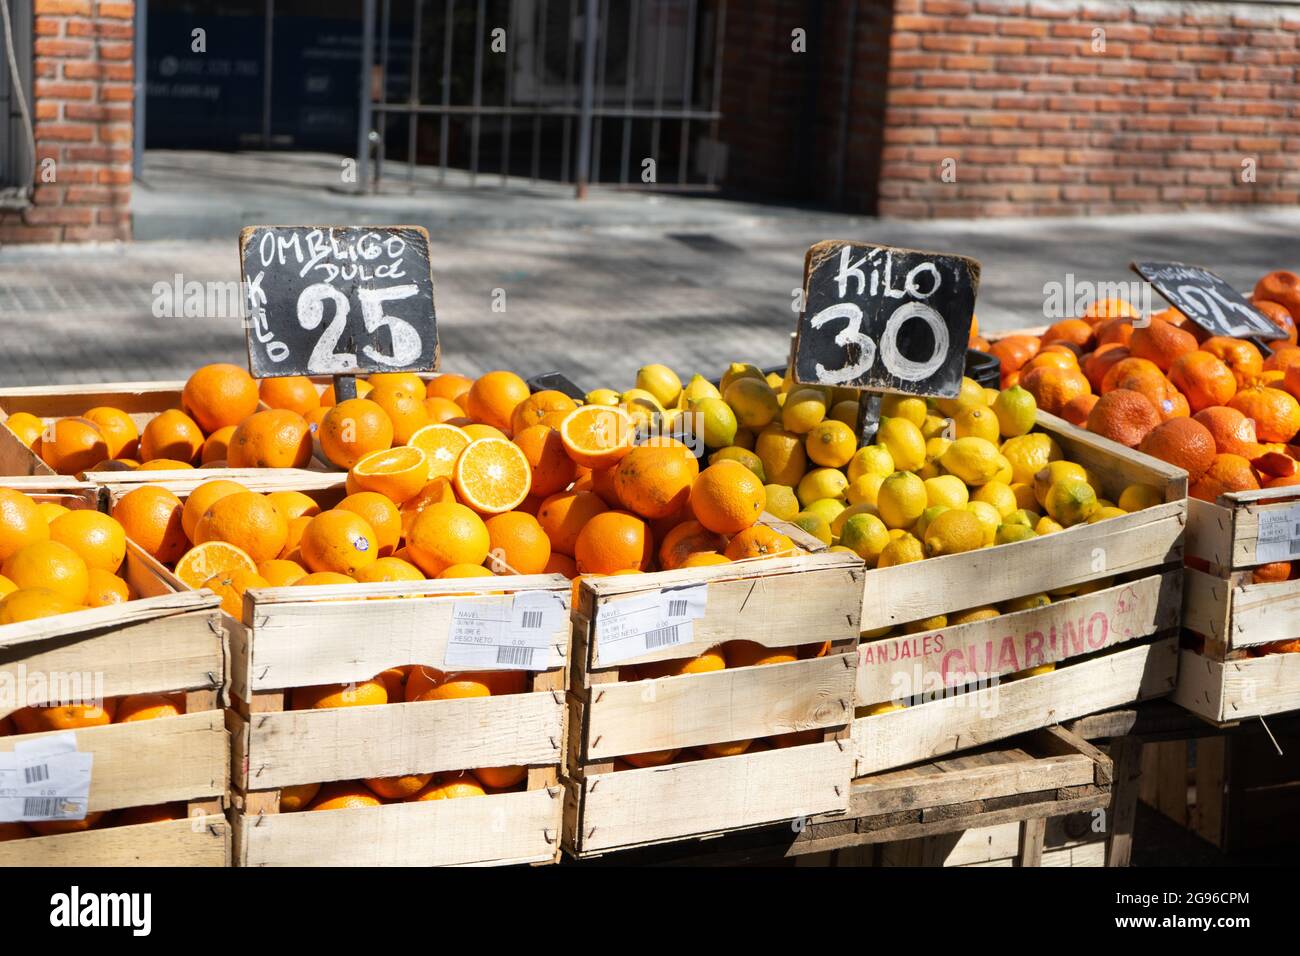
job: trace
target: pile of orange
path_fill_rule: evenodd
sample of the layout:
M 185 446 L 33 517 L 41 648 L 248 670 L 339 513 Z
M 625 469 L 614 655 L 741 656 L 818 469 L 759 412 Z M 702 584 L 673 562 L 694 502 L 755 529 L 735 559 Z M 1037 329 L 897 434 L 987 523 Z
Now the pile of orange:
M 101 702 L 77 703 L 23 708 L 0 720 L 0 735 L 45 733 L 165 718 L 183 715 L 186 711 L 185 694 L 140 694 L 106 699 Z M 16 823 L 0 823 L 0 842 L 28 837 L 59 834 L 180 819 L 187 817 L 184 803 L 161 805 L 129 808 L 111 812 L 103 811 L 90 812 L 81 820 Z

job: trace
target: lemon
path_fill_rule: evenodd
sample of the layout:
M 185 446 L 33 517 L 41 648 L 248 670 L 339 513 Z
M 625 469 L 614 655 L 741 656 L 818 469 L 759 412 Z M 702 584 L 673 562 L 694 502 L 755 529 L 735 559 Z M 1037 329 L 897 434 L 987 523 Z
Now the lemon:
M 905 625 L 904 629 L 905 633 L 914 634 L 946 627 L 948 624 L 948 618 L 946 614 L 941 614 L 911 622 Z
M 706 397 L 692 400 L 689 413 L 694 415 L 690 420 L 707 447 L 724 448 L 734 444 L 737 432 L 737 420 L 730 406 L 720 398 Z
M 956 438 L 979 437 L 996 444 L 1000 436 L 998 421 L 992 410 L 985 406 L 978 406 L 969 408 L 959 413 L 954 420 Z
M 774 372 L 766 374 L 765 378 L 769 386 L 774 390 L 780 393 L 785 391 L 785 377 L 781 374 Z
M 987 440 L 975 437 L 964 437 L 954 441 L 940 458 L 940 464 L 950 473 L 956 476 L 969 485 L 981 485 L 995 478 L 1000 469 L 999 454 L 996 446 Z
M 984 387 L 985 403 L 991 407 L 993 403 L 1000 393 L 998 389 L 988 387 Z
M 920 540 L 924 541 L 926 532 L 931 522 L 941 514 L 952 509 L 945 505 L 933 505 L 926 508 L 910 528 L 910 532 Z
M 952 443 L 952 439 L 942 436 L 937 436 L 926 440 L 926 459 L 931 462 L 936 461 L 941 458 L 944 453 Z
M 948 616 L 947 626 L 955 626 L 995 618 L 1001 616 L 1001 612 L 997 608 L 990 606 L 983 606 L 965 610 Z
M 953 398 L 940 398 L 935 401 L 936 407 L 943 415 L 954 418 L 967 409 L 974 407 L 987 407 L 983 387 L 969 377 L 963 377 L 957 395 Z
M 909 530 L 901 528 L 891 528 L 889 532 L 891 540 L 914 537 Z
M 1043 516 L 1036 523 L 1034 529 L 1037 535 L 1044 535 L 1065 530 L 1063 526 L 1048 516 Z
M 844 502 L 835 498 L 824 498 L 809 503 L 802 509 L 805 514 L 814 514 L 822 518 L 830 529 L 834 519 L 847 508 Z M 832 528 L 832 536 L 835 534 Z
M 1075 596 L 1080 596 L 1097 592 L 1113 586 L 1115 578 L 1111 576 L 1080 584 L 1070 589 L 1070 593 Z
M 1034 494 L 1032 484 L 1020 482 L 1013 482 L 1010 487 L 1015 496 L 1018 508 L 1038 513 L 1040 507 Z
M 1004 456 L 999 453 L 997 460 L 998 464 L 998 470 L 996 471 L 992 480 L 1008 485 L 1014 480 L 1014 473 L 1010 461 Z
M 856 435 L 850 427 L 836 420 L 828 420 L 817 424 L 807 433 L 806 444 L 807 456 L 818 465 L 838 468 L 847 464 L 852 459 L 857 447 Z
M 1046 495 L 1053 484 L 1068 479 L 1073 479 L 1087 483 L 1088 477 L 1085 469 L 1076 463 L 1065 461 L 1051 462 L 1034 475 L 1033 486 L 1035 496 L 1040 506 L 1045 504 Z
M 1048 594 L 1040 592 L 1008 601 L 1003 603 L 1003 613 L 1012 613 L 1020 611 L 1029 610 L 1050 605 L 1053 601 Z
M 800 479 L 796 488 L 796 493 L 800 502 L 805 508 L 812 502 L 826 498 L 844 498 L 849 482 L 842 472 L 832 468 L 816 468 L 811 470 Z
M 1040 518 L 1036 512 L 1025 509 L 1018 509 L 1003 519 L 1003 525 L 1018 525 L 1032 529 L 1036 526 Z
M 840 544 L 836 544 L 831 546 L 828 550 L 829 552 L 854 554 L 853 550 Z
M 1020 507 L 1015 494 L 1009 485 L 1003 482 L 995 480 L 989 482 L 977 489 L 971 497 L 971 501 L 978 501 L 987 503 L 993 506 L 1003 518 L 1013 513 Z
M 732 382 L 724 391 L 724 400 L 735 412 L 738 423 L 746 428 L 761 429 L 774 419 L 779 413 L 781 409 L 776 393 L 761 376 L 757 378 L 749 377 L 741 377 Z
M 705 398 L 722 399 L 719 389 L 697 372 L 681 391 L 678 400 L 679 408 L 689 408 L 691 403 Z
M 766 380 L 760 369 L 753 365 L 745 363 L 731 363 L 720 379 L 719 390 L 724 395 L 731 384 L 735 381 L 742 378 L 751 377 L 759 380 L 766 384 Z
M 913 472 L 924 480 L 928 480 L 946 474 L 936 461 L 928 461 Z
M 1118 506 L 1127 512 L 1134 512 L 1163 503 L 1163 496 L 1160 490 L 1151 485 L 1141 484 L 1133 484 L 1123 489 L 1118 502 Z
M 1096 494 L 1087 482 L 1074 478 L 1066 478 L 1054 483 L 1049 489 L 1045 497 L 1044 505 L 1050 517 L 1064 527 L 1069 527 L 1087 520 L 1098 508 Z
M 901 417 L 883 419 L 878 431 L 876 441 L 889 450 L 896 469 L 904 471 L 913 471 L 921 467 L 925 462 L 925 440 L 920 430 L 913 422 Z
M 590 391 L 585 397 L 585 403 L 591 405 L 614 406 L 620 404 L 620 397 L 618 393 L 611 389 L 605 388 Z
M 733 442 L 733 446 L 742 448 L 753 452 L 756 441 L 755 433 L 749 429 L 738 428 Z
M 829 402 L 832 406 L 851 401 L 857 403 L 860 399 L 862 393 L 856 388 L 845 386 L 832 386 L 829 391 Z
M 994 543 L 998 545 L 1018 542 L 1031 539 L 1038 536 L 1032 528 L 1023 525 L 1002 523 L 996 532 Z
M 645 365 L 637 371 L 635 383 L 637 389 L 646 391 L 653 396 L 662 407 L 668 407 L 676 404 L 682 391 L 682 382 L 673 370 L 662 364 Z
M 897 470 L 892 456 L 887 448 L 879 444 L 874 444 L 858 449 L 848 463 L 847 474 L 851 482 L 866 474 L 873 474 L 885 477 Z
M 977 501 L 970 501 L 966 506 L 965 510 L 975 515 L 982 525 L 983 531 L 983 547 L 992 546 L 995 542 L 997 531 L 1002 522 L 1002 517 L 995 507 L 987 502 Z
M 1013 483 L 1032 483 L 1034 475 L 1050 462 L 1061 460 L 1064 456 L 1059 446 L 1051 436 L 1040 432 L 1009 438 L 1001 446 L 1001 453 L 1009 462 L 1013 470 Z
M 945 505 L 950 508 L 964 508 L 969 499 L 968 489 L 960 479 L 952 475 L 939 476 L 924 481 L 928 506 Z
M 766 511 L 778 518 L 785 521 L 791 521 L 800 510 L 798 501 L 793 489 L 788 485 L 769 483 L 764 486 L 766 497 Z
M 850 505 L 869 504 L 874 507 L 877 503 L 878 492 L 886 477 L 875 473 L 866 473 L 851 481 L 846 491 L 846 499 Z
M 781 418 L 785 430 L 799 434 L 807 434 L 815 426 L 824 420 L 827 412 L 827 407 L 824 394 L 815 389 L 803 387 L 789 394 L 782 407 Z
M 841 536 L 844 525 L 850 517 L 860 514 L 868 514 L 878 516 L 875 506 L 870 504 L 858 504 L 848 506 L 838 513 L 830 522 L 832 535 L 837 538 Z
M 832 536 L 828 522 L 820 515 L 806 511 L 801 511 L 792 519 L 792 523 L 828 545 L 832 543 Z
M 890 543 L 886 527 L 878 517 L 872 514 L 858 513 L 848 518 L 841 527 L 840 542 L 870 564 L 875 564 L 883 551 Z
M 921 428 L 929 412 L 925 400 L 919 397 L 894 394 L 887 394 L 882 397 L 880 413 L 882 417 L 902 417 Z
M 855 401 L 842 401 L 835 404 L 831 409 L 829 414 L 829 418 L 843 423 L 853 430 L 857 426 L 859 402 Z
M 928 415 L 921 426 L 922 435 L 927 439 L 932 439 L 936 437 L 951 437 L 952 420 L 942 416 Z
M 884 702 L 866 706 L 855 710 L 855 717 L 866 717 L 898 711 L 905 709 L 905 705 L 900 702 Z
M 623 392 L 620 396 L 620 402 L 624 404 L 646 403 L 660 413 L 664 410 L 664 406 L 654 394 L 642 388 L 636 387 Z
M 897 471 L 884 480 L 877 494 L 877 508 L 882 519 L 888 528 L 906 528 L 911 526 L 926 508 L 927 500 L 926 489 L 923 481 L 915 475 L 905 471 Z
M 723 460 L 732 460 L 737 461 L 746 467 L 758 477 L 762 483 L 767 481 L 763 465 L 759 457 L 752 452 L 736 446 L 729 446 L 719 450 L 709 457 L 708 462 L 711 465 Z
M 1100 507 L 1088 517 L 1087 523 L 1092 524 L 1111 518 L 1124 516 L 1129 513 L 1123 509 L 1116 507 Z
M 864 630 L 860 632 L 860 638 L 864 640 L 874 640 L 889 635 L 893 629 L 891 625 L 885 625 L 874 629 Z
M 1037 409 L 1035 397 L 1026 389 L 1017 385 L 1001 391 L 991 406 L 1003 438 L 1011 438 L 1029 433 L 1035 424 Z
M 1055 663 L 1047 663 L 1012 673 L 1006 680 L 1012 681 L 1053 672 L 1056 667 Z

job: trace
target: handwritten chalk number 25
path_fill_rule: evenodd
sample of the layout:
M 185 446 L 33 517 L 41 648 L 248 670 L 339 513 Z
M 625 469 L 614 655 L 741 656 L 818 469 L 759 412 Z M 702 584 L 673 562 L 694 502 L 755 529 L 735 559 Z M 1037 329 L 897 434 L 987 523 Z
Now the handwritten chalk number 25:
M 334 302 L 334 315 L 319 337 L 308 361 L 309 372 L 313 374 L 340 374 L 354 371 L 359 367 L 356 353 L 335 351 L 347 325 L 351 302 L 346 295 L 327 283 L 317 283 L 308 287 L 300 294 L 297 304 L 297 319 L 302 328 L 311 331 L 320 327 L 324 319 L 326 302 Z M 372 361 L 391 367 L 405 367 L 417 361 L 424 350 L 420 334 L 409 322 L 384 313 L 384 302 L 408 298 L 417 294 L 418 288 L 414 283 L 377 289 L 357 289 L 365 331 L 373 336 L 381 328 L 388 327 L 391 336 L 392 354 L 385 353 L 368 344 L 362 348 L 363 354 Z

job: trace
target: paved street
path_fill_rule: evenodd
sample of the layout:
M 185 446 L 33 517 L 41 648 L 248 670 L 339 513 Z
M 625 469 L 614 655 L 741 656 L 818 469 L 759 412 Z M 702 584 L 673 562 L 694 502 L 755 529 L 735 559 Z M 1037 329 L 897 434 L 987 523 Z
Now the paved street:
M 1296 268 L 1300 211 L 1041 220 L 890 222 L 719 199 L 598 190 L 584 204 L 573 201 L 569 187 L 518 182 L 501 189 L 498 177 L 480 177 L 477 190 L 455 175 L 442 187 L 423 169 L 414 195 L 397 168 L 379 195 L 356 197 L 335 188 L 337 159 L 313 155 L 151 153 L 135 199 L 137 243 L 82 247 L 10 247 L 0 250 L 0 322 L 7 346 L 0 353 L 0 385 L 175 378 L 210 360 L 244 361 L 241 321 L 231 317 L 154 318 L 155 283 L 237 281 L 236 236 L 240 225 L 256 223 L 417 223 L 433 236 L 437 306 L 444 368 L 473 373 L 504 366 L 529 374 L 558 368 L 589 388 L 602 383 L 627 387 L 638 365 L 661 360 L 683 372 L 715 371 L 731 359 L 771 364 L 784 361 L 793 324 L 792 293 L 801 281 L 803 251 L 820 238 L 849 238 L 974 255 L 984 266 L 977 311 L 985 328 L 1006 328 L 1043 323 L 1044 283 L 1130 281 L 1129 260 L 1140 258 L 1188 261 L 1210 267 L 1243 290 L 1272 268 Z

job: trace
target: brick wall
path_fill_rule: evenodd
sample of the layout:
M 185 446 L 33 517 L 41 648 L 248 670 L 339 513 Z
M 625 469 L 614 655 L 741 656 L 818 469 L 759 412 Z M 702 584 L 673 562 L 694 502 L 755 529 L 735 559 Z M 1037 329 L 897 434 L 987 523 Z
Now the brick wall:
M 0 243 L 130 239 L 131 227 L 129 207 L 132 176 L 133 42 L 133 3 L 96 0 L 34 0 L 33 116 L 38 159 L 32 203 L 26 210 L 0 212 Z

